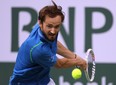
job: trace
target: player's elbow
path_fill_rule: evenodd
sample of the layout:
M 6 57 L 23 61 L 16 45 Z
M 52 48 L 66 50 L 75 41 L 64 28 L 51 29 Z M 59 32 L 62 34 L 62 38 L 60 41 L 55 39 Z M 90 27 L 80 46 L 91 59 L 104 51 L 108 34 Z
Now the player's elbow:
M 65 68 L 66 61 L 67 62 L 69 61 L 65 58 L 61 59 L 58 59 L 55 65 L 56 68 Z

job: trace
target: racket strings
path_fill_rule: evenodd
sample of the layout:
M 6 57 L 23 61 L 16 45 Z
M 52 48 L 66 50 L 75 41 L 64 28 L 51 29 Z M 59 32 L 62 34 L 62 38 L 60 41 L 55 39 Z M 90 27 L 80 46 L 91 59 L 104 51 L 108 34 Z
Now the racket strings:
M 88 76 L 90 81 L 93 81 L 95 76 L 95 57 L 93 52 L 92 49 L 89 53 L 88 58 Z

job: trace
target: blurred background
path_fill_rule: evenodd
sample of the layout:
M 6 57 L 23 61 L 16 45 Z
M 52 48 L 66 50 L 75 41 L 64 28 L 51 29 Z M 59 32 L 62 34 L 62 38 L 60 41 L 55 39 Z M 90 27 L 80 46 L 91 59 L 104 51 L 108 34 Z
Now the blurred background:
M 116 44 L 116 9 L 115 10 L 116 1 L 114 0 L 61 0 L 53 0 L 57 3 L 55 4 L 62 6 L 63 11 L 65 15 L 65 19 L 63 24 L 62 24 L 58 39 L 60 41 L 68 48 L 72 51 L 84 58 L 85 57 L 85 53 L 88 48 L 92 48 L 93 49 L 95 53 L 97 66 L 96 69 L 96 76 L 94 82 L 91 83 L 86 80 L 84 73 L 83 74 L 81 79 L 75 80 L 71 77 L 71 71 L 75 68 L 62 69 L 58 69 L 52 68 L 51 75 L 54 80 L 56 83 L 56 85 L 116 85 L 115 77 L 116 75 Z M 52 4 L 51 0 L 1 0 L 0 3 L 0 30 L 1 28 L 0 35 L 0 85 L 8 85 L 9 79 L 12 73 L 16 58 L 17 54 L 19 48 L 23 42 L 28 36 L 32 29 L 33 25 L 37 23 L 37 19 L 38 13 L 40 9 L 47 5 L 52 5 Z M 56 55 L 60 58 L 62 56 Z

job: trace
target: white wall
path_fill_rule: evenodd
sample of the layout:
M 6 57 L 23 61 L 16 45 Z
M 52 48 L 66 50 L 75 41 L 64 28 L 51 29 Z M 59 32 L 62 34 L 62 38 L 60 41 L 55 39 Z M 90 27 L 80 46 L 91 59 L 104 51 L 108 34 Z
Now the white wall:
M 92 43 L 93 45 L 93 49 L 95 52 L 96 56 L 96 60 L 99 64 L 100 62 L 107 63 L 116 63 L 116 37 L 115 39 L 116 33 L 116 8 L 115 10 L 116 1 L 114 0 L 75 0 L 54 0 L 57 4 L 62 6 L 65 13 L 65 19 L 64 23 L 63 23 L 66 28 L 66 29 L 68 33 L 68 8 L 71 7 L 75 7 L 75 37 L 75 52 L 81 56 L 85 57 L 85 53 L 83 52 L 84 48 L 85 38 L 85 8 L 88 7 L 102 7 L 108 9 L 111 13 L 113 17 L 113 22 L 112 27 L 108 31 L 103 33 L 99 33 L 93 34 L 93 39 Z M 52 4 L 50 0 L 4 0 L 0 1 L 0 30 L 1 28 L 0 35 L 0 62 L 15 62 L 17 52 L 11 52 L 11 26 L 12 22 L 11 13 L 11 8 L 14 7 L 30 7 L 34 9 L 38 12 L 40 9 L 46 5 L 50 5 Z M 22 32 L 22 27 L 27 24 L 28 24 L 31 18 L 29 14 L 24 12 L 20 14 L 19 33 L 19 38 L 20 46 L 25 39 L 26 39 L 29 34 L 30 33 L 24 32 Z M 96 28 L 96 27 L 100 28 L 101 27 L 105 24 L 105 20 L 106 20 L 103 14 L 101 13 L 96 13 L 92 15 L 93 19 L 93 23 L 92 26 Z M 65 46 L 65 43 L 62 37 L 62 35 L 59 35 L 59 39 Z

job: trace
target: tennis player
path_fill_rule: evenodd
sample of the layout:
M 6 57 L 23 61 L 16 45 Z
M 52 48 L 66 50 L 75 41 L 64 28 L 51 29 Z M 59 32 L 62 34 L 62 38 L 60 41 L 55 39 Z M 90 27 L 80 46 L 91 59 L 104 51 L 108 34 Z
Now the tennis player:
M 49 72 L 50 74 L 50 68 L 54 66 L 54 67 L 61 68 L 67 68 L 78 65 L 79 66 L 83 69 L 87 68 L 86 67 L 86 61 L 66 48 L 58 41 L 57 40 L 58 34 L 60 30 L 60 26 L 64 20 L 64 15 L 62 11 L 62 7 L 61 6 L 57 6 L 52 0 L 53 4 L 54 5 L 46 6 L 40 10 L 38 18 L 38 22 L 37 22 L 29 36 L 24 42 L 21 46 L 18 53 L 15 66 L 13 72 L 12 77 L 11 75 L 9 85 L 55 85 L 54 81 L 51 78 Z M 56 54 L 58 54 L 64 57 L 65 58 L 57 58 Z

